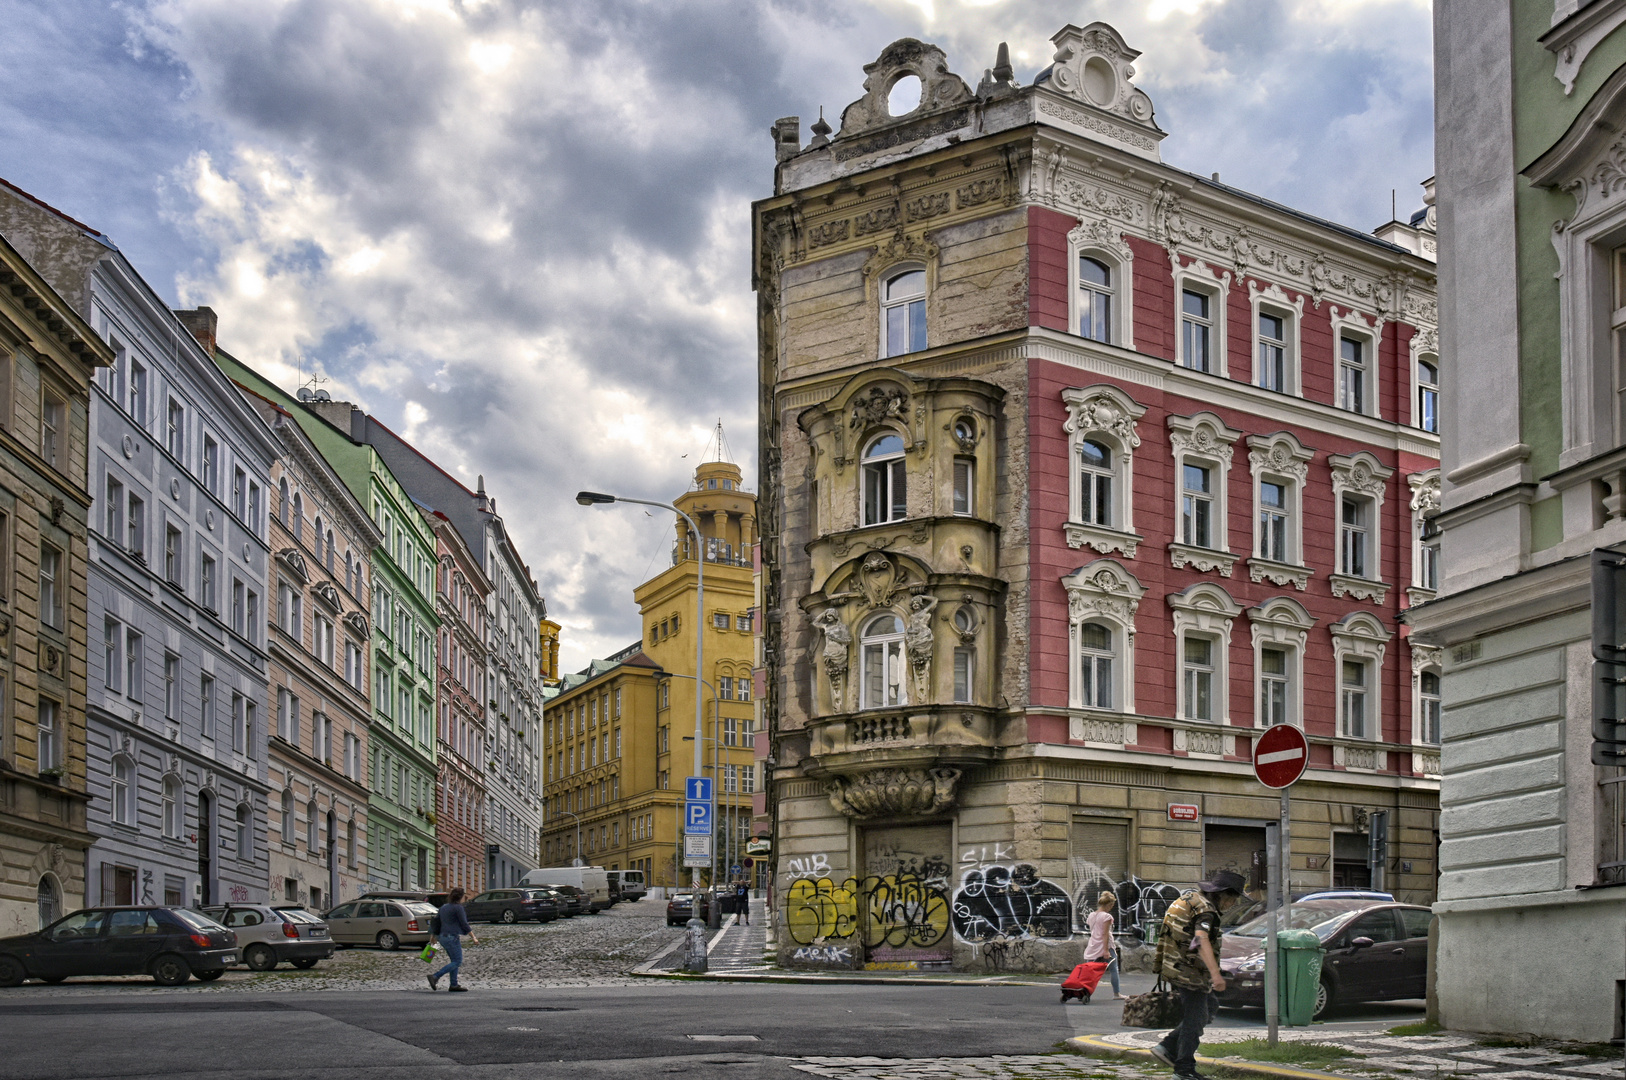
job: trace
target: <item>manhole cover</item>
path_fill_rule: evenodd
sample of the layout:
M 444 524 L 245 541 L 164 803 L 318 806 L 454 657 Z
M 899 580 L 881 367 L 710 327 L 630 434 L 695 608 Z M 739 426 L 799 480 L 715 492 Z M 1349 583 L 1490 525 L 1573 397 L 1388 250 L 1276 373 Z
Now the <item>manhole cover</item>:
M 694 1041 L 760 1041 L 758 1036 L 750 1034 L 687 1034 L 687 1038 Z
M 531 1007 L 505 1007 L 503 1011 L 532 1012 L 551 1012 L 580 1011 L 576 1008 L 572 1007 L 533 1006 Z

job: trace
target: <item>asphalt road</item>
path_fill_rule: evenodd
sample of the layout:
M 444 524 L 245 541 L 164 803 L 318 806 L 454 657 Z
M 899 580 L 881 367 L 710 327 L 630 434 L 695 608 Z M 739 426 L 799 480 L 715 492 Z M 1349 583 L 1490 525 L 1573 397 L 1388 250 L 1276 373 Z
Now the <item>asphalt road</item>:
M 1100 998 L 1090 1005 L 1060 1005 L 1055 989 L 1041 986 L 810 985 L 653 982 L 647 985 L 475 990 L 459 996 L 410 990 L 203 994 L 129 990 L 66 998 L 17 989 L 0 993 L 0 1080 L 111 1077 L 351 1078 L 423 1080 L 525 1076 L 582 1080 L 695 1074 L 723 1080 L 810 1080 L 798 1059 L 864 1056 L 926 1058 L 1051 1053 L 1072 1034 L 1118 1030 L 1118 1009 Z M 1337 1020 L 1364 1028 L 1418 1019 L 1415 1007 L 1384 1005 L 1344 1011 Z M 1244 1013 L 1221 1013 L 1220 1025 L 1262 1023 Z

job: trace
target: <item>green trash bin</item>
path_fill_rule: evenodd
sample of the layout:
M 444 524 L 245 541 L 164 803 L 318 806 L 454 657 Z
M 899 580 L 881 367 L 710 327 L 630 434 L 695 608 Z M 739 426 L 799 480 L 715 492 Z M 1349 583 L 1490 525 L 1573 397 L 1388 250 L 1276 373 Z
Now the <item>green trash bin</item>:
M 1279 932 L 1277 936 L 1280 951 L 1281 1011 L 1283 1022 L 1290 1026 L 1309 1026 L 1315 1012 L 1324 953 L 1320 940 L 1312 930 L 1294 929 Z

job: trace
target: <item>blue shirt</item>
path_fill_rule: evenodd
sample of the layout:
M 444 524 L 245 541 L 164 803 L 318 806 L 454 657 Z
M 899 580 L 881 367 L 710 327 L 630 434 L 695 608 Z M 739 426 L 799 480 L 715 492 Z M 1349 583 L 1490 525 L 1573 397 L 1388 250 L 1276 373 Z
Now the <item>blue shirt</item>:
M 472 929 L 468 921 L 464 905 L 460 903 L 446 903 L 437 910 L 440 921 L 441 934 L 472 935 Z

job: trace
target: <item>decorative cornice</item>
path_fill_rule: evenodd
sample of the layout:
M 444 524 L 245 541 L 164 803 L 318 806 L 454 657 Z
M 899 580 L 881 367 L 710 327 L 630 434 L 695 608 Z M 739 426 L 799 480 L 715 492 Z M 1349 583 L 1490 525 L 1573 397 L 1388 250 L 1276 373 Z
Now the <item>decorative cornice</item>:
M 1334 573 L 1329 576 L 1331 591 L 1335 597 L 1347 596 L 1359 600 L 1368 600 L 1381 607 L 1391 586 L 1384 582 Z
M 1191 568 L 1201 572 L 1217 571 L 1225 578 L 1231 577 L 1237 557 L 1234 553 L 1170 542 L 1168 546 L 1171 566 L 1175 568 Z
M 1103 555 L 1116 551 L 1121 553 L 1127 558 L 1134 558 L 1139 544 L 1145 539 L 1142 535 L 1118 531 L 1092 524 L 1070 521 L 1062 525 L 1066 542 L 1071 549 L 1080 549 L 1087 546 Z
M 1279 586 L 1291 584 L 1299 591 L 1304 591 L 1313 572 L 1309 567 L 1281 563 L 1259 557 L 1252 557 L 1247 560 L 1250 580 L 1256 584 L 1266 581 Z

